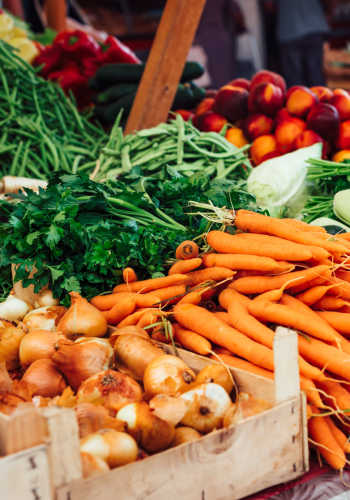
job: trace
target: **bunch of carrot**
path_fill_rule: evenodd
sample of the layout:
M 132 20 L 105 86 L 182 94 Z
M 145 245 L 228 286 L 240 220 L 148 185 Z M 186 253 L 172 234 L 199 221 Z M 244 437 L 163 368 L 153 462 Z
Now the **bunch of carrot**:
M 350 251 L 350 234 L 329 235 L 323 228 L 309 225 L 293 219 L 277 219 L 241 209 L 234 216 L 235 233 L 212 231 L 206 235 L 208 251 L 201 255 L 195 242 L 185 242 L 176 249 L 176 260 L 165 277 L 139 281 L 131 268 L 124 270 L 124 284 L 116 286 L 112 294 L 95 297 L 91 302 L 102 311 L 109 323 L 119 328 L 129 325 L 138 325 L 159 334 L 159 320 L 170 319 L 175 340 L 184 347 L 199 354 L 220 357 L 224 363 L 273 379 L 273 325 L 282 325 L 298 330 L 300 380 L 308 400 L 310 441 L 314 443 L 325 460 L 337 470 L 342 470 L 347 463 L 346 453 L 350 452 L 348 437 L 350 426 L 347 414 L 350 409 L 350 275 L 348 262 Z

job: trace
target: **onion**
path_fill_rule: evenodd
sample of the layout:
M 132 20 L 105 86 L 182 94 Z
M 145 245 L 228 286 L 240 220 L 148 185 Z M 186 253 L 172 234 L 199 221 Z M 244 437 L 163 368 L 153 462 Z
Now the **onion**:
M 147 403 L 143 401 L 144 402 L 138 402 L 127 405 L 120 409 L 117 414 L 117 419 L 126 423 L 128 432 L 134 436 L 135 438 L 146 451 L 152 453 L 160 451 L 169 447 L 174 437 L 175 430 L 173 425 L 161 419 L 153 414 Z
M 71 305 L 70 307 L 58 323 L 57 328 L 59 330 L 66 336 L 83 335 L 90 337 L 103 337 L 107 331 L 107 322 L 101 312 L 76 292 L 70 292 L 71 300 Z
M 10 294 L 5 301 L 0 303 L 0 318 L 5 320 L 12 321 L 19 321 L 28 313 L 31 308 L 26 302 L 16 297 L 12 294 Z
M 12 387 L 12 380 L 10 376 L 6 367 L 6 363 L 4 361 L 0 362 L 0 393 L 3 393 L 10 392 Z
M 185 443 L 192 442 L 198 439 L 203 436 L 198 432 L 198 431 L 190 427 L 182 426 L 175 429 L 175 432 L 173 440 L 171 444 L 171 446 L 177 446 Z
M 140 386 L 137 382 L 127 375 L 113 370 L 105 370 L 89 378 L 82 383 L 77 393 L 78 403 L 89 402 L 96 404 L 101 404 L 111 411 L 117 411 L 123 406 L 129 403 L 142 400 L 142 390 Z
M 23 319 L 23 323 L 28 330 L 37 329 L 43 330 L 54 331 L 57 329 L 57 325 L 60 320 L 66 312 L 66 308 L 62 306 L 48 306 L 35 309 L 27 313 Z
M 109 338 L 110 342 L 113 346 L 117 339 L 122 335 L 130 335 L 139 336 L 150 340 L 150 338 L 147 332 L 142 328 L 136 325 L 130 325 L 123 327 L 114 329 Z
M 166 394 L 175 396 L 183 392 L 195 379 L 195 373 L 178 357 L 170 355 L 163 355 L 156 358 L 148 364 L 145 371 L 143 381 L 145 390 L 148 396 L 151 397 L 157 394 Z
M 63 377 L 56 368 L 53 362 L 49 359 L 40 359 L 33 362 L 26 371 L 23 376 L 22 380 L 30 385 L 32 389 L 32 394 L 47 397 L 53 397 L 62 393 L 66 386 L 66 384 Z
M 215 383 L 222 386 L 226 391 L 229 395 L 232 391 L 234 386 L 233 378 L 231 374 L 226 367 L 221 365 L 211 364 L 202 369 L 198 374 L 195 381 L 195 384 L 198 385 L 206 383 Z
M 187 412 L 181 422 L 185 425 L 192 427 L 200 432 L 206 433 L 221 426 L 225 414 L 231 405 L 232 403 L 230 398 L 225 390 L 220 385 L 212 383 L 208 383 L 199 386 L 179 396 L 189 403 L 189 407 Z
M 2 361 L 6 362 L 7 369 L 12 370 L 18 368 L 19 354 L 19 349 L 21 341 L 25 334 L 23 330 L 19 328 L 12 326 L 6 326 L 6 322 L 4 327 L 0 327 L 0 362 Z
M 40 293 L 36 295 L 34 305 L 35 308 L 40 308 L 44 307 L 57 306 L 59 305 L 59 300 L 54 298 L 52 293 L 51 290 L 47 289 L 43 289 Z
M 103 429 L 82 439 L 80 443 L 80 448 L 81 452 L 86 452 L 105 460 L 109 466 L 113 468 L 122 465 L 133 462 L 138 458 L 138 447 L 136 442 L 133 437 L 123 432 L 119 432 L 112 429 Z
M 235 411 L 228 412 L 225 418 L 224 423 L 226 427 L 230 425 L 234 425 L 238 423 L 251 416 L 255 415 L 264 411 L 272 407 L 270 403 L 264 400 L 257 399 L 250 394 L 241 392 L 236 403 L 235 407 L 236 407 Z
M 18 406 L 25 403 L 25 400 L 14 394 L 10 393 L 6 393 L 4 394 L 0 394 L 0 413 L 2 413 L 6 415 L 10 415 L 15 411 Z
M 56 349 L 52 357 L 53 362 L 65 376 L 74 390 L 77 390 L 83 381 L 109 367 L 113 359 L 113 349 L 107 339 L 94 338 L 90 337 L 85 339 L 84 337 L 73 342 L 68 339 L 62 339 L 57 342 Z
M 97 456 L 85 452 L 81 452 L 81 458 L 83 478 L 85 478 L 98 475 L 102 473 L 108 472 L 110 469 L 108 465 L 104 460 Z
M 59 332 L 54 332 L 38 329 L 40 330 L 33 330 L 22 337 L 19 349 L 19 357 L 21 365 L 25 367 L 29 365 L 38 359 L 51 358 L 55 351 L 55 346 L 59 339 L 63 337 Z
M 123 431 L 125 430 L 125 424 L 122 422 L 110 416 L 108 410 L 103 406 L 98 405 L 98 406 L 91 403 L 81 403 L 76 406 L 75 410 L 79 427 L 79 434 L 81 438 L 86 436 L 103 428 L 113 428 L 114 430 Z
M 182 420 L 187 411 L 187 403 L 184 399 L 171 396 L 163 394 L 159 394 L 150 400 L 149 404 L 151 411 L 152 409 L 153 414 L 175 426 Z
M 150 340 L 136 335 L 120 335 L 116 340 L 114 346 L 118 361 L 129 370 L 132 375 L 138 380 L 142 380 L 144 375 L 145 370 L 148 364 L 155 358 L 163 355 L 162 349 L 153 344 Z

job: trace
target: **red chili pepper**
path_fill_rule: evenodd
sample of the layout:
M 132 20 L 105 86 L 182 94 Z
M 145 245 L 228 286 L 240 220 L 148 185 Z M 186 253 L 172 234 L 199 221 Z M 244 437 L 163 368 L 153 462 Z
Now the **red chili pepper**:
M 34 60 L 33 63 L 34 66 L 43 66 L 39 73 L 46 78 L 52 71 L 56 71 L 61 65 L 62 61 L 62 52 L 60 48 L 56 46 L 49 46 L 44 48 Z
M 100 47 L 94 38 L 83 31 L 79 30 L 69 31 L 59 33 L 54 39 L 53 46 L 60 47 L 62 51 L 74 57 L 78 60 L 81 60 L 81 58 L 90 57 L 97 57 L 100 53 Z
M 141 62 L 138 57 L 134 54 L 132 50 L 119 40 L 115 37 L 109 35 L 102 45 L 102 52 L 99 59 L 102 65 L 110 63 L 126 63 L 137 64 Z

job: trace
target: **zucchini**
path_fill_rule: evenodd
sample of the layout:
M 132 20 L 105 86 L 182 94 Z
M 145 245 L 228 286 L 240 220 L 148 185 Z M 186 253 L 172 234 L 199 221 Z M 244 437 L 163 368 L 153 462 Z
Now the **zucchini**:
M 138 83 L 121 83 L 108 88 L 108 89 L 103 92 L 98 94 L 97 99 L 97 103 L 104 103 L 108 102 L 115 101 L 120 98 L 127 94 L 131 93 L 136 94 L 137 89 L 138 87 Z
M 121 82 L 128 83 L 138 83 L 142 76 L 145 64 L 136 64 L 118 63 L 113 64 L 107 64 L 98 69 L 95 75 L 95 77 L 98 87 L 98 89 L 103 90 L 109 87 Z
M 196 79 L 200 77 L 204 74 L 204 68 L 200 63 L 191 61 L 187 61 L 185 65 L 183 73 L 181 79 L 181 83 L 189 82 L 190 81 Z
M 179 84 L 173 103 L 171 107 L 172 110 L 183 109 L 190 109 L 196 106 L 203 98 L 206 91 L 198 92 L 203 90 L 198 87 L 191 83 L 191 84 L 185 83 L 187 84 Z
M 129 94 L 125 95 L 113 103 L 108 104 L 105 111 L 103 119 L 108 123 L 113 123 L 116 119 L 119 112 L 123 109 L 123 119 L 127 119 L 126 118 L 130 112 L 135 96 L 134 92 Z

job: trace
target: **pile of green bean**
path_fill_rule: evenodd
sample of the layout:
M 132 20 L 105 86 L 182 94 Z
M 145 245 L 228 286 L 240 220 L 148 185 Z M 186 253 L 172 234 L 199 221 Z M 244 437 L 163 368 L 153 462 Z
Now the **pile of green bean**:
M 73 100 L 67 97 L 59 86 L 38 76 L 34 68 L 22 60 L 10 46 L 4 42 L 0 40 L 0 177 L 7 175 L 33 177 L 46 180 L 50 173 L 57 171 L 70 173 L 75 172 L 89 172 L 94 170 L 101 147 L 106 143 L 108 137 L 103 129 L 91 123 L 86 116 L 79 113 Z

